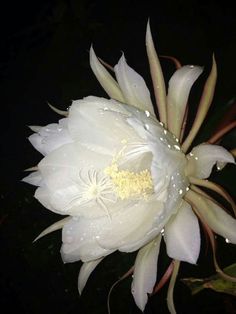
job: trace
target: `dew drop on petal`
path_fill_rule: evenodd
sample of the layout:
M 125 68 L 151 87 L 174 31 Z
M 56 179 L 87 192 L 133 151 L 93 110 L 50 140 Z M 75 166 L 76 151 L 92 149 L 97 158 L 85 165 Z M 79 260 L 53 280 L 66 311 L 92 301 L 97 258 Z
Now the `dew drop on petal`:
M 174 148 L 179 151 L 180 149 L 181 148 L 177 145 L 174 145 Z
M 148 124 L 145 124 L 145 129 L 147 130 L 151 129 L 150 128 Z
M 148 118 L 150 116 L 150 112 L 147 110 L 145 110 L 145 113 Z

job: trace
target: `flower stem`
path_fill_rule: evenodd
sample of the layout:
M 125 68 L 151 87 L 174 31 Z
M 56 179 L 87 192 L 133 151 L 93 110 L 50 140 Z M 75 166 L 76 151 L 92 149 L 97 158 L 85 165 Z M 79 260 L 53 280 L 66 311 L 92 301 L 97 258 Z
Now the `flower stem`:
M 223 128 L 221 129 L 215 134 L 207 141 L 208 143 L 213 144 L 217 142 L 219 140 L 227 133 L 231 130 L 236 127 L 236 121 L 234 121 L 232 122 Z
M 176 314 L 176 312 L 174 304 L 173 296 L 174 288 L 178 273 L 180 265 L 180 261 L 176 260 L 174 260 L 174 266 L 168 289 L 167 296 L 167 305 L 169 310 L 171 314 Z

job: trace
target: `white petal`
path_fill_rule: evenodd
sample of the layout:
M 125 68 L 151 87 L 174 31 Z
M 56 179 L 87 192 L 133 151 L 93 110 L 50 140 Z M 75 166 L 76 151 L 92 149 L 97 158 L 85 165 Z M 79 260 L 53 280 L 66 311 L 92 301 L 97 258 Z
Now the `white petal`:
M 63 228 L 63 240 L 62 255 L 64 261 L 69 262 L 80 259 L 84 261 L 88 261 L 105 256 L 118 249 L 126 252 L 136 250 L 150 241 L 160 232 L 166 222 L 167 217 L 164 219 L 163 208 L 158 208 L 158 202 L 151 204 L 153 205 L 146 204 L 141 206 L 133 202 L 133 205 L 127 202 L 120 206 L 120 211 L 117 210 L 114 215 L 95 218 L 94 219 L 81 217 L 81 218 L 74 217 L 72 221 Z M 110 211 L 114 210 L 110 207 Z M 126 246 L 127 250 L 124 249 Z
M 67 124 L 68 120 L 68 119 L 65 118 L 60 120 L 58 124 L 54 123 L 40 128 L 39 130 L 38 128 L 38 133 L 35 133 L 30 136 L 29 135 L 29 140 L 34 147 L 41 153 L 45 156 L 46 155 L 52 151 L 67 143 L 73 142 L 68 132 Z
M 63 219 L 56 222 L 45 229 L 37 236 L 33 242 L 34 242 L 47 235 L 52 232 L 62 229 L 67 222 L 69 222 L 70 219 L 71 221 L 71 217 L 70 216 Z
M 86 262 L 100 258 L 110 254 L 115 251 L 113 250 L 105 249 L 100 246 L 98 242 L 98 237 L 99 232 L 102 227 L 97 220 L 82 218 L 73 217 L 63 228 L 62 234 L 62 238 L 63 244 L 61 248 L 61 252 L 62 258 L 65 263 L 78 261 L 81 260 L 84 262 Z
M 35 192 L 34 196 L 42 205 L 48 209 L 58 213 L 58 212 L 53 209 L 50 203 L 50 193 L 48 189 L 44 186 L 37 188 L 37 190 Z
M 214 202 L 192 191 L 187 192 L 187 196 L 202 216 L 212 230 L 226 239 L 231 243 L 236 244 L 236 220 L 231 216 L 224 210 Z
M 124 203 L 123 210 L 120 203 L 120 211 L 113 216 L 110 221 L 101 222 L 99 237 L 98 241 L 102 247 L 109 249 L 119 249 L 120 251 L 127 252 L 135 251 L 153 239 L 161 230 L 169 217 L 169 213 L 166 215 L 163 204 L 153 200 L 153 201 L 134 202 L 126 205 Z
M 86 284 L 89 277 L 98 264 L 102 261 L 103 258 L 100 258 L 95 260 L 83 263 L 83 265 L 81 266 L 78 278 L 78 289 L 80 294 L 81 294 Z
M 203 68 L 196 66 L 191 66 L 187 65 L 182 67 L 175 72 L 169 81 L 169 85 L 167 99 L 168 123 L 169 130 L 179 138 L 181 130 L 182 123 L 189 95 L 191 87 L 202 72 Z
M 93 183 L 94 180 L 99 183 L 105 176 L 103 169 L 111 163 L 111 157 L 92 152 L 78 142 L 71 144 L 67 144 L 52 152 L 41 161 L 38 166 L 43 176 L 45 185 L 49 194 L 47 199 L 53 211 L 63 214 L 67 214 L 75 216 L 82 215 L 89 217 L 103 216 L 105 213 L 96 202 L 96 200 L 90 202 L 88 201 L 85 193 Z M 36 196 L 40 202 L 44 202 L 44 196 L 43 198 L 37 194 Z M 109 202 L 109 206 L 113 205 L 112 200 Z M 103 182 L 104 186 L 106 183 L 104 180 Z M 95 179 L 91 179 L 94 175 Z M 109 193 L 107 189 L 106 195 Z M 108 196 L 112 198 L 110 194 Z
M 164 237 L 166 242 L 167 254 L 172 258 L 177 260 L 184 261 L 195 264 L 198 258 L 200 250 L 200 233 L 198 221 L 190 206 L 187 202 L 183 201 L 176 215 L 172 216 L 170 220 L 165 227 Z
M 118 63 L 115 67 L 115 72 L 117 80 L 125 98 L 127 104 L 132 105 L 144 111 L 146 110 L 153 114 L 154 113 L 149 91 L 142 77 L 130 67 L 127 65 L 124 55 L 122 55 Z
M 144 311 L 148 298 L 148 293 L 152 293 L 156 281 L 157 269 L 157 262 L 160 248 L 161 236 L 159 235 L 158 237 L 139 250 L 135 262 L 135 267 L 133 277 L 132 288 L 132 292 L 135 302 L 142 312 Z
M 85 146 L 94 151 L 104 154 L 108 154 L 113 156 L 124 146 L 123 141 L 131 141 L 138 142 L 139 138 L 135 132 L 126 121 L 126 117 L 132 115 L 128 110 L 128 106 L 122 104 L 114 100 L 108 100 L 104 98 L 94 97 L 90 96 L 78 101 L 73 102 L 69 114 L 69 123 L 68 125 L 70 133 L 74 140 L 78 140 Z
M 92 47 L 90 49 L 90 65 L 95 75 L 99 82 L 106 92 L 110 97 L 117 100 L 121 102 L 124 102 L 124 98 L 118 84 L 115 80 L 101 63 L 98 59 Z
M 167 122 L 166 93 L 165 81 L 163 75 L 163 74 L 160 63 L 154 44 L 151 32 L 149 20 L 147 24 L 146 35 L 146 45 L 148 58 L 152 80 L 153 86 L 156 102 L 158 109 L 160 120 L 165 126 L 167 126 Z
M 202 144 L 193 148 L 192 152 L 187 156 L 188 162 L 186 170 L 187 175 L 202 179 L 208 178 L 210 175 L 213 167 L 217 162 L 230 163 L 234 163 L 234 159 L 232 154 L 222 147 L 217 145 L 206 144 Z
M 22 181 L 36 186 L 40 186 L 42 183 L 43 178 L 42 177 L 39 171 L 35 171 L 37 172 L 34 172 L 23 178 Z
M 36 126 L 32 125 L 28 127 L 34 132 L 37 133 L 42 129 L 42 126 Z

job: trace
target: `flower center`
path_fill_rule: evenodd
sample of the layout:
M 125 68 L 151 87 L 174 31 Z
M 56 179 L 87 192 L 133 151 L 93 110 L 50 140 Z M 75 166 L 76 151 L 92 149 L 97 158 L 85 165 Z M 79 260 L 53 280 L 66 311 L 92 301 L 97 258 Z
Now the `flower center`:
M 111 180 L 114 185 L 117 196 L 122 199 L 126 199 L 134 197 L 143 198 L 145 199 L 149 195 L 153 193 L 154 188 L 152 179 L 150 171 L 146 169 L 141 171 L 137 173 L 126 170 L 118 170 L 118 164 L 114 163 L 110 166 L 104 169 L 106 175 L 110 176 Z
M 80 189 L 80 191 L 73 200 L 78 199 L 80 200 L 80 204 L 85 206 L 92 201 L 94 201 L 107 211 L 107 203 L 111 202 L 114 203 L 116 198 L 113 191 L 113 185 L 108 178 L 102 175 L 93 169 L 86 171 L 80 172 L 78 178 Z

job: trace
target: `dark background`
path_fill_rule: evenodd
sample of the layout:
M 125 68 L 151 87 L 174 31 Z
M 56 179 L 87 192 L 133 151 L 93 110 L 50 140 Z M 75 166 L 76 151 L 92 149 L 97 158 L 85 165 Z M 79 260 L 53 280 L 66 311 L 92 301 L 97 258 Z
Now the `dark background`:
M 58 116 L 47 107 L 47 101 L 62 109 L 66 109 L 70 104 L 72 99 L 78 99 L 88 95 L 106 96 L 89 69 L 88 54 L 89 46 L 93 43 L 96 53 L 110 64 L 115 65 L 123 50 L 129 64 L 150 83 L 144 41 L 147 19 L 150 18 L 153 35 L 159 54 L 176 56 L 183 64 L 197 64 L 205 66 L 206 73 L 209 73 L 212 53 L 215 52 L 219 73 L 216 93 L 208 121 L 203 127 L 196 142 L 207 140 L 224 113 L 231 105 L 236 96 L 236 17 L 232 2 L 182 0 L 170 1 L 91 1 L 85 0 L 23 1 L 2 2 L 0 13 L 0 38 L 1 128 L 1 201 L 0 228 L 1 236 L 0 257 L 1 313 L 24 313 L 28 314 L 55 313 L 59 314 L 88 313 L 106 313 L 106 301 L 109 288 L 132 264 L 134 255 L 116 253 L 106 258 L 92 275 L 81 298 L 77 291 L 77 279 L 80 263 L 63 265 L 60 256 L 61 237 L 58 231 L 33 244 L 32 240 L 45 228 L 60 218 L 58 215 L 48 212 L 33 198 L 34 188 L 19 181 L 24 176 L 23 169 L 36 165 L 41 157 L 26 140 L 30 133 L 27 125 L 44 125 L 58 120 Z M 236 306 L 234 298 L 228 295 L 205 290 L 192 298 L 188 289 L 179 281 L 176 286 L 175 300 L 178 313 L 236 313 Z M 111 296 L 111 313 L 139 313 L 130 294 L 130 279 L 126 279 L 115 288 Z M 193 276 L 197 277 L 208 276 L 214 273 L 211 254 L 203 237 L 203 248 L 198 266 L 182 265 L 180 278 Z M 235 198 L 235 167 L 228 166 L 220 173 L 214 173 L 212 178 L 222 184 Z M 236 256 L 235 248 L 231 245 L 226 245 L 220 238 L 218 243 L 219 261 L 223 267 L 235 262 Z M 167 313 L 165 301 L 166 297 L 166 287 L 159 294 L 151 299 L 145 313 Z M 193 107 L 189 111 L 194 115 L 194 106 L 197 102 L 206 74 L 196 85 L 196 91 L 190 95 Z M 174 69 L 170 61 L 161 60 L 167 82 Z M 226 148 L 235 148 L 235 132 L 231 132 L 225 139 L 223 143 Z M 163 273 L 169 261 L 165 255 L 163 246 L 160 257 L 159 270 Z

